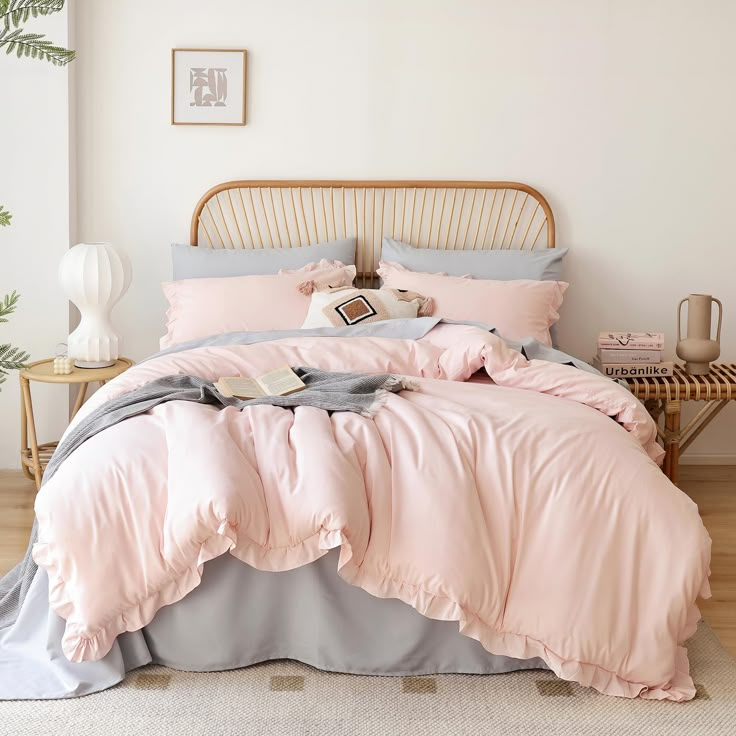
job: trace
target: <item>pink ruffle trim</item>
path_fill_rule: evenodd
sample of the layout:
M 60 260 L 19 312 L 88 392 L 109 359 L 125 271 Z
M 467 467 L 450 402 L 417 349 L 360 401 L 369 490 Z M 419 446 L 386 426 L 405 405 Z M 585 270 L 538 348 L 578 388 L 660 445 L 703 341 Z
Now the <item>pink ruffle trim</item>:
M 428 618 L 458 622 L 460 633 L 477 640 L 491 653 L 521 659 L 541 657 L 558 677 L 595 689 L 604 694 L 629 698 L 640 696 L 649 699 L 683 701 L 695 697 L 686 648 L 677 647 L 673 676 L 669 682 L 654 686 L 628 681 L 597 665 L 563 658 L 540 641 L 521 634 L 497 631 L 454 601 L 408 583 L 387 578 L 375 579 L 354 562 L 350 542 L 340 530 L 323 530 L 294 546 L 267 550 L 255 543 L 237 539 L 237 532 L 224 521 L 216 533 L 201 546 L 197 559 L 179 576 L 135 605 L 113 616 L 102 629 L 91 635 L 84 626 L 74 621 L 74 605 L 67 591 L 50 544 L 38 543 L 33 548 L 33 559 L 49 573 L 49 603 L 54 611 L 68 621 L 61 645 L 64 653 L 71 662 L 95 661 L 107 654 L 119 633 L 138 630 L 149 623 L 160 608 L 180 600 L 200 583 L 203 563 L 229 551 L 242 561 L 263 571 L 284 571 L 310 563 L 337 546 L 341 547 L 338 573 L 348 582 L 379 598 L 396 598 L 406 603 Z M 694 634 L 701 614 L 693 602 L 679 641 L 683 642 Z M 706 577 L 700 594 L 709 597 L 709 585 Z
M 396 598 L 410 605 L 421 614 L 432 619 L 458 622 L 460 634 L 478 640 L 489 653 L 521 659 L 540 657 L 558 677 L 595 689 L 604 694 L 620 697 L 680 701 L 691 700 L 695 695 L 695 687 L 689 673 L 687 650 L 683 647 L 677 647 L 674 674 L 670 682 L 654 687 L 625 680 L 614 673 L 596 665 L 563 658 L 549 648 L 542 642 L 525 635 L 495 630 L 475 615 L 466 611 L 455 601 L 429 592 L 408 583 L 387 578 L 380 580 L 372 579 L 362 570 L 350 562 L 344 564 L 341 557 L 339 573 L 343 579 L 377 597 L 384 598 Z M 679 640 L 683 642 L 695 633 L 700 616 L 697 605 L 691 605 L 685 630 Z
M 157 590 L 123 611 L 118 612 L 104 623 L 95 633 L 91 634 L 88 628 L 76 620 L 74 603 L 67 590 L 67 585 L 61 574 L 60 567 L 51 545 L 41 542 L 34 544 L 32 555 L 36 563 L 47 571 L 49 579 L 49 604 L 56 613 L 67 621 L 62 642 L 62 651 L 71 662 L 97 661 L 109 652 L 116 638 L 120 633 L 139 630 L 152 621 L 157 611 L 164 606 L 179 601 L 200 584 L 203 564 L 229 551 L 239 559 L 262 571 L 283 571 L 305 565 L 322 556 L 333 546 L 325 541 L 332 533 L 324 529 L 293 547 L 265 549 L 252 541 L 239 539 L 235 530 L 226 521 L 221 523 L 217 533 L 204 542 L 195 561 L 177 577 L 171 579 Z

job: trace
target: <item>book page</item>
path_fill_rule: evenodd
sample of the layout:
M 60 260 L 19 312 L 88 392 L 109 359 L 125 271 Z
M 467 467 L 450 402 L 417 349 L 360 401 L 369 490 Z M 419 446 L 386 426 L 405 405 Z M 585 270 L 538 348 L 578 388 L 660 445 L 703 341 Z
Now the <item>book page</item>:
M 305 385 L 290 367 L 285 365 L 271 372 L 259 376 L 257 380 L 266 395 L 280 396 L 287 395 L 304 389 Z
M 223 377 L 215 384 L 217 389 L 225 396 L 243 398 L 258 398 L 265 395 L 257 380 L 244 377 Z

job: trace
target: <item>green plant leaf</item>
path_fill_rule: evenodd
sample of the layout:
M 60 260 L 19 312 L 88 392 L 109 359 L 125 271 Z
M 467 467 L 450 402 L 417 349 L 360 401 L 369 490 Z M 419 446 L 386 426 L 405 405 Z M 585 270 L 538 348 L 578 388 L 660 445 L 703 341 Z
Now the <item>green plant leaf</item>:
M 29 56 L 47 61 L 56 66 L 63 66 L 71 62 L 75 57 L 75 51 L 54 45 L 51 41 L 45 39 L 38 34 L 25 34 L 11 38 L 12 34 L 0 40 L 0 48 L 5 47 L 8 54 L 15 50 L 18 57 Z
M 45 16 L 57 12 L 63 9 L 65 0 L 0 0 L 0 17 L 8 27 L 11 23 L 16 29 L 20 24 L 25 22 L 31 17 Z
M 0 204 L 0 227 L 10 226 L 12 217 L 11 213 Z
M 15 290 L 10 294 L 6 294 L 2 301 L 0 301 L 0 322 L 7 322 L 7 316 L 15 312 L 20 296 Z
M 20 28 L 20 24 L 25 22 L 31 17 L 45 16 L 63 9 L 65 0 L 0 0 L 0 48 L 6 46 L 6 55 L 15 51 L 18 58 L 27 57 L 47 61 L 56 66 L 63 66 L 71 62 L 75 57 L 75 51 L 55 45 L 41 34 L 33 33 L 24 33 L 24 29 Z
M 14 370 L 18 370 L 24 368 L 30 357 L 29 353 L 8 343 L 9 344 L 0 344 L 0 385 L 7 379 L 9 371 Z M 0 302 L 0 322 L 8 322 L 7 316 L 14 312 L 20 297 L 15 290 L 11 294 L 7 294 Z
M 17 370 L 23 368 L 30 356 L 27 352 L 20 349 L 9 344 L 0 344 L 0 367 L 4 370 Z

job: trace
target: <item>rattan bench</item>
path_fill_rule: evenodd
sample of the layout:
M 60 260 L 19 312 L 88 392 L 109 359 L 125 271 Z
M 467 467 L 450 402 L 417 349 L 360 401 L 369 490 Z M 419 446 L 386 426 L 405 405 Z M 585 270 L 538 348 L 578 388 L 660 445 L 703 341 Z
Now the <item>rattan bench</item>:
M 682 366 L 676 365 L 674 373 L 671 377 L 635 377 L 625 379 L 632 393 L 643 402 L 656 422 L 664 413 L 664 427 L 657 428 L 666 452 L 663 469 L 673 483 L 677 483 L 679 458 L 682 453 L 729 401 L 736 400 L 736 364 L 712 364 L 710 373 L 705 376 L 694 376 L 687 374 Z M 681 406 L 683 401 L 702 401 L 707 402 L 685 427 L 681 427 Z

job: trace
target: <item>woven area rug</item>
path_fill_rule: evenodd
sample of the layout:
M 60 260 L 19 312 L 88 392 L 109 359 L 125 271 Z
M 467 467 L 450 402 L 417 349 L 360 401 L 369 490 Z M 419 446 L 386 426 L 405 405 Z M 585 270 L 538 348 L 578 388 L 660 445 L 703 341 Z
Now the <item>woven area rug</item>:
M 489 676 L 447 675 L 428 677 L 374 677 L 324 673 L 292 661 L 279 661 L 222 673 L 186 673 L 151 665 L 131 673 L 122 684 L 101 693 L 65 701 L 0 702 L 0 735 L 69 736 L 103 735 L 182 736 L 205 734 L 216 736 L 391 736 L 471 735 L 475 736 L 731 736 L 736 735 L 736 662 L 723 648 L 712 631 L 703 623 L 688 645 L 693 675 L 699 689 L 696 699 L 687 703 L 655 702 L 612 698 L 558 679 L 545 670 Z

